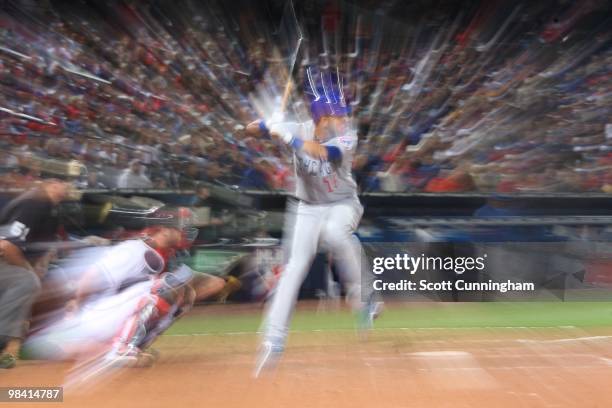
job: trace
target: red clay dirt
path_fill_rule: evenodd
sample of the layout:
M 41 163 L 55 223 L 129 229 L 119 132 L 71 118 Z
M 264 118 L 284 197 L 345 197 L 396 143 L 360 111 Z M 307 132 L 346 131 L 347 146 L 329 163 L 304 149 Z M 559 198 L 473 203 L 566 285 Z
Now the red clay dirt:
M 258 379 L 252 378 L 257 338 L 250 334 L 191 336 L 164 336 L 157 345 L 162 357 L 152 368 L 122 369 L 112 378 L 98 383 L 91 389 L 66 390 L 63 403 L 53 406 L 94 408 L 101 407 L 290 407 L 539 407 L 608 407 L 612 405 L 612 329 L 553 328 L 480 329 L 479 330 L 445 329 L 376 330 L 365 340 L 350 332 L 302 332 L 292 334 L 286 354 L 278 368 Z M 0 371 L 0 386 L 61 386 L 70 363 L 21 362 L 16 369 Z M 20 407 L 47 405 L 18 403 L 13 406 Z

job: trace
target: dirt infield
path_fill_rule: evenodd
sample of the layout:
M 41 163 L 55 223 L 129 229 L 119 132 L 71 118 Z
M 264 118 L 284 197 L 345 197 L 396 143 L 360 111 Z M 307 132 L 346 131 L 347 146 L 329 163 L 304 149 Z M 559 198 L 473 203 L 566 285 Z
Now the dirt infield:
M 156 345 L 161 354 L 160 360 L 151 368 L 122 370 L 115 376 L 88 390 L 66 390 L 63 407 L 171 407 L 175 406 L 230 407 L 494 407 L 609 407 L 612 402 L 612 328 L 543 327 L 537 328 L 515 327 L 511 328 L 382 329 L 373 331 L 366 340 L 351 331 L 302 331 L 292 334 L 286 354 L 277 369 L 256 380 L 252 376 L 257 338 L 253 333 L 244 333 L 164 336 Z M 15 369 L 0 371 L 0 386 L 61 386 L 70 364 L 27 361 Z M 30 404 L 18 403 L 13 406 L 25 407 Z

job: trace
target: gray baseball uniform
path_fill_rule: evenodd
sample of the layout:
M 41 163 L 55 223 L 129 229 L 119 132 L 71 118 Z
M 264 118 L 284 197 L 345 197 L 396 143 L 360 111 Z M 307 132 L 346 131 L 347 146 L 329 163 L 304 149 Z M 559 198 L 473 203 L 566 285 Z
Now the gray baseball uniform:
M 294 152 L 294 164 L 296 175 L 296 198 L 311 204 L 324 204 L 357 197 L 357 185 L 352 176 L 352 164 L 357 143 L 357 134 L 352 130 L 346 135 L 337 136 L 323 143 L 324 146 L 334 146 L 340 149 L 342 156 L 340 163 L 335 163 L 312 158 L 300 150 Z M 305 141 L 314 139 L 314 123 L 310 121 L 298 126 L 300 130 L 298 137 Z
M 286 337 L 293 308 L 301 285 L 320 246 L 329 251 L 339 269 L 340 274 L 353 308 L 357 309 L 363 306 L 360 295 L 361 268 L 363 257 L 362 247 L 354 233 L 364 212 L 357 196 L 357 187 L 351 173 L 353 159 L 357 144 L 357 136 L 353 130 L 346 134 L 337 136 L 323 143 L 324 146 L 335 146 L 341 151 L 341 157 L 334 162 L 312 158 L 299 148 L 294 154 L 294 163 L 296 175 L 296 196 L 299 200 L 294 217 L 286 217 L 293 220 L 284 233 L 291 238 L 289 259 L 282 274 L 267 313 L 264 330 L 266 338 L 282 343 Z M 305 141 L 314 139 L 314 123 L 310 121 L 302 124 L 283 124 L 279 127 L 271 127 L 272 131 L 287 131 Z
M 32 271 L 28 269 L 10 264 L 0 258 L 0 338 L 4 336 L 12 338 L 18 338 L 22 337 L 24 328 L 24 323 L 29 317 L 32 304 L 34 300 L 40 291 L 41 287 L 40 281 L 37 275 Z

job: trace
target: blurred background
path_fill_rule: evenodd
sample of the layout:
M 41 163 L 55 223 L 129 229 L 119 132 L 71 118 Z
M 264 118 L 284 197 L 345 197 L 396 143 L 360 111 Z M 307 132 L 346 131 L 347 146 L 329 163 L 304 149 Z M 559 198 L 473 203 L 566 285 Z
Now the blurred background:
M 72 199 L 61 204 L 62 239 L 93 234 L 118 241 L 145 227 L 162 224 L 198 228 L 191 255 L 196 268 L 226 275 L 247 258 L 260 275 L 275 274 L 282 261 L 281 237 L 285 201 L 293 187 L 291 155 L 278 141 L 246 137 L 245 125 L 278 107 L 286 82 L 295 82 L 287 110 L 305 120 L 302 84 L 306 65 L 338 70 L 344 77 L 344 89 L 360 139 L 354 170 L 367 211 L 359 233 L 371 253 L 396 252 L 405 242 L 423 244 L 409 251 L 447 254 L 476 249 L 458 249 L 458 243 L 507 242 L 561 242 L 550 251 L 564 259 L 552 258 L 530 245 L 534 274 L 546 269 L 542 282 L 555 282 L 560 272 L 578 286 L 612 283 L 610 259 L 612 171 L 612 41 L 610 3 L 602 0 L 517 2 L 459 1 L 297 1 L 229 2 L 165 1 L 20 1 L 0 2 L 0 167 L 0 205 L 39 181 L 51 177 L 69 181 L 75 188 Z M 333 274 L 322 254 L 305 286 L 305 296 L 333 293 Z M 510 224 L 500 224 L 496 217 L 517 216 Z M 516 247 L 512 256 L 524 256 L 526 248 Z M 267 290 L 243 295 L 257 299 Z M 506 274 L 506 262 L 497 267 Z

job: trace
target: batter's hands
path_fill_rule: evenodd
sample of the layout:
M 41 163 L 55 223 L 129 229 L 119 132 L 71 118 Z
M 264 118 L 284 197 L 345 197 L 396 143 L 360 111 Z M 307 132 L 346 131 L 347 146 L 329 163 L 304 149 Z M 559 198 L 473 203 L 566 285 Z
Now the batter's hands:
M 254 121 L 248 124 L 246 128 L 246 132 L 248 135 L 255 136 L 262 135 L 264 132 L 260 123 L 265 122 L 265 127 L 269 127 L 274 124 L 281 124 L 285 121 L 285 116 L 283 112 L 278 111 L 273 113 L 270 117 L 266 117 L 266 120 L 260 119 Z
M 303 151 L 313 158 L 322 160 L 326 160 L 328 156 L 327 149 L 322 145 L 315 141 L 305 141 L 302 148 Z
M 285 121 L 285 116 L 283 112 L 279 111 L 275 111 L 270 117 L 266 117 L 266 123 L 268 126 L 272 124 L 279 123 L 281 123 Z
M 262 132 L 260 128 L 260 124 L 261 120 L 255 120 L 247 125 L 246 129 L 246 133 L 251 136 L 258 136 L 262 134 Z

